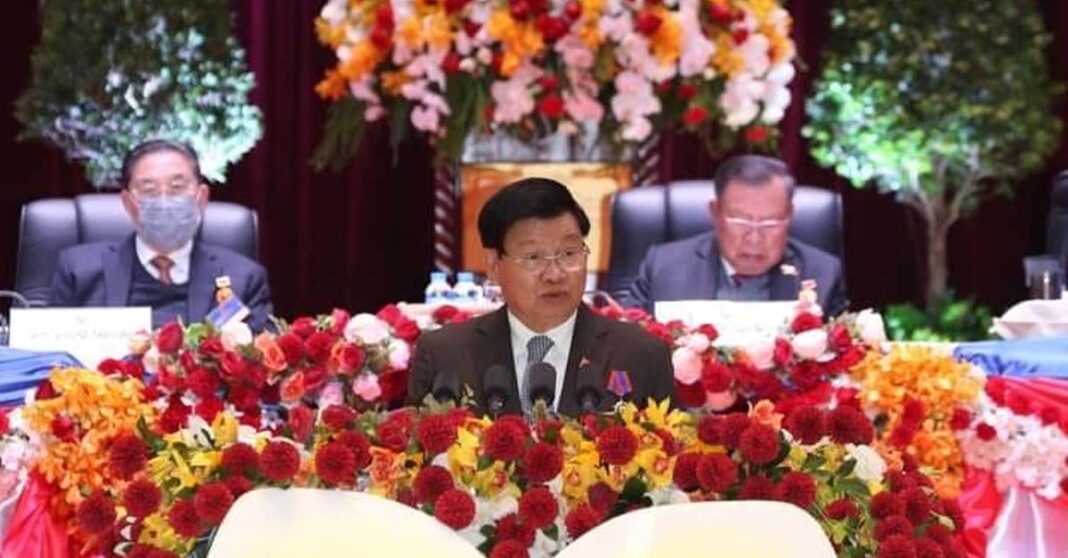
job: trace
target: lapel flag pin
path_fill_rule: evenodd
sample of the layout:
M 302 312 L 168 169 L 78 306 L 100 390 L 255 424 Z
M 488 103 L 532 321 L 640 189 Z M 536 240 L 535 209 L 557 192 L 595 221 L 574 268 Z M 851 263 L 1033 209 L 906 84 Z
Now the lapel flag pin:
M 611 370 L 606 388 L 621 399 L 633 391 L 633 387 L 628 372 L 624 370 Z

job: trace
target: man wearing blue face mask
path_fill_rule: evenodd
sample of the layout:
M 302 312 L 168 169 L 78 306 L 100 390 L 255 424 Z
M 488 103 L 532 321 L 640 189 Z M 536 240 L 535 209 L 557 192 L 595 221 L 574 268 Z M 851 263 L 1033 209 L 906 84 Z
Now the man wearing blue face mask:
M 122 202 L 136 232 L 120 242 L 98 242 L 71 247 L 60 254 L 50 298 L 50 306 L 151 306 L 153 328 L 180 318 L 184 323 L 203 322 L 217 304 L 216 290 L 228 279 L 230 292 L 248 309 L 247 323 L 255 332 L 264 329 L 273 310 L 266 272 L 261 265 L 231 250 L 197 241 L 196 236 L 209 196 L 209 189 L 201 177 L 196 152 L 186 144 L 168 140 L 151 140 L 137 146 L 127 154 L 122 167 Z

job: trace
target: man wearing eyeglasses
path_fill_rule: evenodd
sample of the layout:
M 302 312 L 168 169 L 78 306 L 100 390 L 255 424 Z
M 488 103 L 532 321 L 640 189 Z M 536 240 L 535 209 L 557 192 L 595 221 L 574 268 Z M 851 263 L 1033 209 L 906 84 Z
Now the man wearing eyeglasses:
M 53 280 L 50 301 L 51 306 L 151 306 L 153 328 L 178 319 L 187 324 L 205 320 L 211 310 L 228 297 L 237 297 L 227 306 L 244 315 L 241 305 L 247 309 L 246 323 L 256 332 L 265 328 L 272 308 L 266 271 L 261 265 L 233 251 L 196 241 L 196 237 L 209 197 L 209 189 L 201 177 L 197 155 L 190 145 L 157 138 L 138 145 L 127 154 L 123 162 L 121 199 L 135 230 L 127 239 L 117 242 L 98 242 L 75 246 L 61 252 Z
M 484 411 L 483 382 L 485 372 L 496 364 L 507 368 L 509 391 L 502 413 L 529 412 L 529 370 L 537 363 L 548 363 L 556 370 L 553 403 L 557 413 L 574 417 L 581 413 L 582 403 L 578 395 L 579 374 L 592 375 L 599 392 L 597 407 L 607 411 L 619 397 L 644 405 L 649 397 L 659 401 L 673 396 L 674 383 L 668 346 L 635 326 L 594 315 L 582 302 L 587 272 L 589 219 L 564 185 L 546 178 L 528 178 L 509 184 L 489 199 L 481 211 L 478 224 L 490 278 L 500 285 L 505 307 L 490 314 L 423 335 L 419 340 L 408 390 L 409 402 L 419 405 L 442 375 L 453 375 L 458 385 L 471 388 Z
M 715 229 L 711 232 L 650 248 L 629 291 L 620 301 L 625 306 L 640 307 L 653 311 L 655 301 L 710 299 L 744 301 L 797 300 L 801 280 L 813 280 L 816 284 L 819 303 L 825 314 L 833 316 L 849 309 L 841 266 L 837 257 L 787 236 L 793 210 L 792 199 L 794 181 L 783 161 L 764 156 L 743 155 L 730 158 L 718 168 L 715 177 L 716 198 L 708 204 Z

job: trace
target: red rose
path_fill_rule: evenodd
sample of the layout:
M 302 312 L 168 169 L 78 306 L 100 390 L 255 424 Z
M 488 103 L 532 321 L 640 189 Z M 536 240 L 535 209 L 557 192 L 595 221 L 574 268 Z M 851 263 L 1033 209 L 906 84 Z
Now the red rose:
M 160 418 L 159 425 L 164 433 L 173 433 L 186 426 L 187 419 L 191 413 L 191 409 L 183 403 L 179 398 L 172 396 L 167 407 L 162 414 Z
M 460 530 L 470 525 L 475 516 L 475 502 L 468 493 L 457 489 L 452 489 L 444 492 L 435 500 L 434 513 L 436 519 L 455 530 Z
M 649 11 L 643 11 L 638 13 L 635 19 L 635 27 L 638 32 L 644 35 L 649 36 L 655 34 L 663 22 L 660 17 Z
M 302 317 L 295 320 L 290 326 L 289 331 L 303 340 L 305 340 L 313 333 L 317 330 L 316 321 L 310 317 Z
M 706 403 L 707 397 L 703 386 L 699 381 L 689 385 L 683 384 L 677 380 L 674 382 L 675 388 L 675 399 L 680 407 L 687 408 L 697 408 L 702 406 Z
M 707 492 L 724 492 L 734 484 L 738 477 L 738 466 L 726 454 L 717 453 L 703 455 L 697 463 L 696 476 L 700 487 Z
M 826 434 L 826 415 L 824 411 L 816 407 L 800 407 L 788 416 L 785 422 L 785 428 L 799 441 L 803 444 L 809 445 L 817 443 Z
M 128 513 L 137 518 L 144 518 L 155 512 L 159 507 L 162 502 L 162 491 L 155 483 L 146 479 L 138 479 L 129 484 L 123 494 L 122 502 Z
M 483 434 L 483 449 L 486 455 L 492 459 L 504 461 L 512 461 L 517 459 L 522 455 L 528 434 L 518 425 L 513 421 L 506 421 L 503 416 L 487 428 Z
M 205 529 L 191 499 L 186 498 L 175 502 L 167 514 L 168 521 L 174 529 L 181 537 L 192 538 L 199 536 Z
M 530 526 L 520 522 L 516 513 L 510 513 L 496 521 L 495 525 L 496 531 L 495 535 L 498 542 L 512 540 L 521 544 L 525 548 L 531 547 L 535 540 L 535 529 Z
M 254 407 L 254 408 L 242 410 L 242 416 L 240 416 L 238 420 L 240 424 L 252 427 L 258 430 L 262 428 L 262 410 L 258 407 Z
M 554 42 L 567 34 L 569 23 L 561 17 L 556 17 L 545 14 L 541 14 L 536 21 L 536 26 L 546 41 L 550 43 Z
M 348 374 L 360 369 L 364 362 L 365 358 L 365 351 L 359 346 L 354 344 L 348 343 L 342 346 L 339 352 L 338 361 L 340 372 Z
M 548 489 L 541 487 L 530 488 L 519 498 L 518 511 L 519 518 L 523 523 L 536 529 L 540 529 L 548 526 L 554 522 L 559 512 L 559 508 L 556 498 Z
M 694 97 L 697 91 L 696 86 L 690 83 L 683 83 L 678 86 L 677 94 L 678 98 L 683 101 L 687 101 Z
M 848 499 L 842 498 L 829 503 L 825 508 L 824 513 L 829 519 L 837 521 L 849 518 L 857 517 L 859 510 L 855 503 Z
M 781 367 L 784 367 L 788 365 L 792 357 L 793 352 L 792 345 L 785 339 L 780 337 L 775 340 L 773 355 L 773 359 L 776 364 Z
M 302 444 L 306 443 L 310 439 L 313 432 L 315 419 L 314 414 L 310 409 L 304 406 L 298 406 L 288 411 L 288 424 L 294 440 Z
M 425 503 L 434 502 L 439 496 L 447 491 L 455 488 L 454 480 L 450 472 L 443 467 L 435 465 L 431 465 L 425 467 L 418 472 L 413 482 L 414 493 L 417 501 Z
M 767 140 L 770 134 L 770 132 L 768 128 L 764 126 L 753 126 L 746 129 L 744 133 L 744 138 L 747 143 L 752 144 L 760 144 Z
M 872 516 L 878 519 L 882 519 L 893 516 L 898 516 L 903 514 L 905 510 L 904 500 L 896 494 L 888 492 L 882 492 L 872 497 L 871 504 L 871 510 Z
M 823 323 L 821 318 L 809 312 L 799 312 L 794 318 L 789 329 L 795 334 L 814 329 L 818 329 L 822 327 Z
M 226 351 L 221 356 L 220 361 L 223 379 L 232 384 L 245 379 L 248 373 L 248 365 L 242 356 L 236 352 Z
M 345 405 L 334 404 L 327 407 L 321 412 L 321 420 L 324 425 L 331 430 L 336 431 L 343 431 L 352 428 L 358 415 L 355 410 Z
M 450 416 L 443 414 L 425 416 L 419 423 L 417 429 L 417 437 L 422 448 L 430 455 L 436 455 L 445 451 L 457 440 L 457 424 Z
M 101 361 L 97 366 L 97 370 L 102 374 L 106 376 L 116 375 L 120 376 L 125 375 L 126 370 L 124 364 L 119 360 L 109 358 Z
M 380 445 L 394 452 L 403 452 L 408 447 L 411 435 L 411 415 L 406 412 L 398 412 L 392 414 L 384 421 L 376 426 L 376 437 Z
M 528 558 L 529 554 L 526 546 L 514 539 L 501 540 L 494 545 L 489 555 L 489 558 Z
M 394 333 L 402 339 L 410 343 L 414 343 L 417 340 L 421 333 L 417 323 L 414 321 L 405 317 L 401 317 L 393 327 Z
M 398 306 L 394 304 L 388 304 L 382 307 L 376 314 L 376 317 L 391 326 L 394 326 L 400 319 L 406 319 Z
M 542 96 L 537 102 L 538 111 L 543 115 L 551 119 L 558 119 L 564 114 L 564 101 L 560 95 L 553 93 Z
M 556 477 L 564 467 L 564 455 L 556 445 L 540 442 L 530 447 L 523 456 L 523 472 L 531 482 L 536 483 L 548 482 Z
M 172 354 L 178 351 L 183 342 L 184 333 L 180 325 L 176 322 L 170 322 L 165 325 L 158 331 L 156 343 L 158 351 L 162 354 Z
M 235 443 L 225 448 L 222 453 L 221 460 L 221 466 L 224 471 L 231 475 L 255 475 L 259 467 L 259 456 L 253 447 L 245 443 Z
M 188 375 L 186 383 L 187 387 L 197 396 L 203 398 L 214 396 L 219 388 L 219 377 L 212 371 L 202 367 L 197 367 Z
M 806 360 L 795 363 L 790 373 L 790 380 L 799 390 L 808 391 L 817 388 L 825 381 L 824 374 L 825 370 L 821 364 L 815 361 Z
M 726 365 L 718 360 L 714 359 L 710 359 L 702 369 L 701 378 L 701 383 L 705 390 L 710 393 L 719 393 L 727 391 L 731 387 L 733 379 L 730 368 Z
M 122 479 L 129 479 L 135 474 L 144 468 L 148 460 L 148 448 L 140 438 L 131 433 L 122 433 L 113 440 L 109 449 L 109 467 L 116 476 Z
M 682 491 L 690 491 L 696 489 L 699 484 L 696 471 L 698 463 L 701 458 L 701 454 L 690 452 L 681 453 L 677 458 L 673 474 L 673 481 Z
M 331 313 L 329 321 L 330 322 L 329 331 L 336 336 L 342 333 L 350 318 L 350 314 L 344 310 L 335 308 Z
M 785 474 L 781 480 L 778 487 L 779 495 L 782 500 L 793 504 L 802 508 L 807 508 L 814 502 L 816 494 L 817 487 L 815 482 L 811 476 L 805 473 L 797 471 L 792 471 Z
M 315 457 L 316 474 L 329 486 L 341 485 L 346 486 L 354 482 L 356 474 L 356 458 L 352 450 L 346 445 L 339 441 L 333 441 L 322 445 L 317 451 Z
M 755 475 L 749 477 L 744 480 L 739 491 L 739 499 L 748 500 L 776 500 L 779 496 L 778 490 L 774 482 L 770 479 L 762 475 Z
M 699 125 L 708 119 L 710 113 L 703 106 L 697 105 L 693 105 L 686 109 L 682 118 L 685 125 L 693 127 Z
M 444 324 L 449 323 L 452 317 L 459 312 L 458 308 L 449 304 L 445 304 L 434 309 L 432 316 L 433 323 Z
M 399 399 L 403 399 L 407 392 L 408 370 L 391 370 L 383 373 L 379 374 L 378 379 L 381 391 L 379 400 L 385 402 L 394 402 Z
M 315 331 L 306 339 L 304 348 L 307 355 L 311 360 L 318 364 L 323 364 L 329 358 L 334 341 L 334 337 L 325 332 Z
M 989 441 L 995 439 L 997 436 L 997 430 L 992 426 L 984 422 L 976 425 L 976 434 L 979 439 L 983 441 Z
M 336 440 L 345 444 L 352 450 L 356 460 L 357 469 L 362 469 L 371 463 L 371 443 L 363 433 L 358 431 L 346 431 L 337 436 Z
M 79 525 L 87 532 L 91 534 L 100 534 L 111 529 L 115 522 L 117 516 L 115 508 L 110 497 L 100 490 L 92 494 L 80 503 L 76 510 L 76 518 Z
M 739 439 L 739 448 L 744 458 L 751 463 L 762 465 L 770 463 L 778 457 L 780 450 L 780 437 L 778 432 L 771 427 L 763 424 L 753 423 L 742 433 Z
M 732 21 L 732 14 L 729 6 L 727 3 L 711 2 L 707 2 L 710 17 L 713 21 L 722 25 L 726 25 Z
M 216 525 L 221 522 L 235 500 L 234 496 L 224 483 L 216 481 L 201 486 L 193 499 L 194 507 L 201 520 L 209 525 Z
M 612 465 L 624 465 L 630 462 L 636 455 L 639 444 L 638 438 L 625 426 L 612 426 L 602 431 L 596 438 L 597 449 L 603 462 Z
M 260 464 L 262 475 L 272 482 L 285 482 L 290 480 L 298 473 L 300 466 L 300 453 L 292 443 L 280 441 L 272 441 L 267 443 L 260 455 Z
M 284 354 L 286 361 L 290 366 L 296 365 L 303 357 L 305 353 L 304 341 L 294 333 L 285 333 L 276 339 L 277 344 Z
M 857 409 L 849 406 L 839 406 L 830 412 L 828 419 L 828 432 L 835 441 L 842 444 L 870 445 L 874 437 L 874 428 L 871 422 L 864 413 Z
M 602 516 L 589 505 L 583 504 L 572 509 L 565 518 L 565 526 L 569 535 L 573 538 L 577 538 L 598 525 L 603 520 Z
M 48 379 L 45 379 L 38 384 L 34 396 L 36 401 L 42 401 L 58 397 L 59 394 L 52 385 Z
M 578 19 L 582 14 L 582 4 L 575 0 L 568 0 L 564 7 L 564 13 L 568 19 L 573 21 Z

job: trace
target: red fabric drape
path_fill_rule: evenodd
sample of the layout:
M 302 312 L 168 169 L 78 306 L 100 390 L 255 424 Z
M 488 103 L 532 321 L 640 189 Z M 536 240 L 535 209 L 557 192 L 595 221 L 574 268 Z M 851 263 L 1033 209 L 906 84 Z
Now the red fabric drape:
M 265 113 L 265 138 L 230 172 L 227 186 L 216 189 L 214 197 L 249 204 L 260 213 L 262 259 L 269 269 L 278 313 L 285 316 L 329 310 L 333 306 L 370 311 L 390 300 L 418 300 L 432 262 L 432 173 L 429 150 L 417 140 L 405 143 L 395 164 L 383 130 L 374 131 L 345 174 L 313 173 L 307 163 L 321 132 L 325 108 L 311 89 L 334 55 L 316 43 L 312 23 L 322 0 L 232 0 L 236 28 L 258 82 L 252 99 Z M 794 34 L 803 69 L 793 86 L 794 100 L 781 127 L 781 155 L 795 170 L 800 182 L 825 186 L 841 192 L 845 199 L 846 253 L 851 299 L 860 306 L 920 298 L 920 254 L 916 253 L 904 210 L 890 199 L 868 190 L 858 191 L 812 161 L 799 131 L 804 121 L 803 99 L 819 69 L 819 58 L 828 30 L 828 0 L 794 0 L 787 5 L 795 20 Z M 954 228 L 950 236 L 951 281 L 963 293 L 1002 308 L 1024 296 L 1021 256 L 1042 252 L 1051 175 L 1058 169 L 1068 168 L 1068 141 L 1064 141 L 1047 168 L 1020 184 L 1014 199 L 994 201 Z M 13 2 L 2 21 L 4 79 L 0 85 L 0 105 L 10 108 L 0 113 L 0 146 L 5 168 L 0 197 L 0 288 L 13 285 L 19 210 L 30 199 L 88 191 L 79 166 L 65 162 L 56 150 L 38 143 L 16 142 L 19 127 L 11 115 L 10 105 L 29 81 L 29 56 L 39 36 L 38 2 Z M 691 138 L 676 136 L 665 139 L 659 173 L 662 181 L 712 176 L 715 161 Z M 1068 4 L 1057 0 L 1041 0 L 1045 18 L 1056 39 L 1050 48 L 1051 66 L 1059 79 L 1068 83 Z M 1068 122 L 1068 105 L 1061 103 L 1058 115 Z

